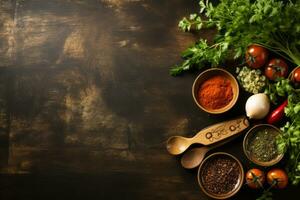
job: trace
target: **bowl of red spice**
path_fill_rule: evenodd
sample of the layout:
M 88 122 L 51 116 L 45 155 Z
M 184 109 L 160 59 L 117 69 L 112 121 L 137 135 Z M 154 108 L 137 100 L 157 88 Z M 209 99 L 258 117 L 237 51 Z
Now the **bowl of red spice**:
M 220 114 L 225 112 L 229 110 L 234 106 L 237 101 L 239 94 L 239 87 L 237 81 L 232 74 L 225 70 L 220 68 L 214 68 L 203 71 L 195 80 L 192 89 L 193 98 L 198 107 L 208 113 L 215 114 Z
M 199 185 L 203 192 L 210 197 L 217 199 L 226 199 L 236 194 L 241 188 L 243 184 L 244 176 L 244 171 L 242 165 L 238 159 L 232 155 L 224 152 L 218 152 L 212 154 L 203 160 L 199 168 L 197 177 Z

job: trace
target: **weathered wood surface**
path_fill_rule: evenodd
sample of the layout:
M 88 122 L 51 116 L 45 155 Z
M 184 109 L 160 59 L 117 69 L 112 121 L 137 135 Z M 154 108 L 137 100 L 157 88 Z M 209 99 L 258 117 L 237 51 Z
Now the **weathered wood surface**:
M 28 0 L 0 0 L 0 199 L 156 199 L 174 200 L 191 199 L 208 199 L 198 188 L 195 171 L 188 171 L 181 168 L 177 159 L 167 154 L 164 143 L 169 136 L 178 135 L 190 136 L 201 128 L 231 116 L 242 114 L 243 98 L 233 111 L 224 116 L 210 116 L 198 110 L 191 97 L 191 86 L 196 74 L 191 74 L 178 78 L 173 78 L 168 75 L 169 67 L 180 61 L 179 53 L 198 37 L 182 33 L 177 30 L 177 23 L 180 18 L 197 9 L 197 2 L 192 0 Z M 232 143 L 220 149 L 232 153 L 241 158 L 244 164 L 250 164 L 242 154 L 241 137 Z M 244 189 L 234 199 L 254 199 L 255 193 Z M 276 200 L 292 192 L 287 191 L 278 193 Z M 204 37 L 209 37 L 214 31 L 200 33 Z

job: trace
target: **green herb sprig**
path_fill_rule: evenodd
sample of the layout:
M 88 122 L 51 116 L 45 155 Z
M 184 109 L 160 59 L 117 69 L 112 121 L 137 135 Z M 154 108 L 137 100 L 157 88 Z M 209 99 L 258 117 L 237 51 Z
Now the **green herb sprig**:
M 289 120 L 281 129 L 284 133 L 282 137 L 278 138 L 277 143 L 280 151 L 286 151 L 287 162 L 286 169 L 288 173 L 289 179 L 293 185 L 299 184 L 300 180 L 300 89 L 295 89 L 292 84 L 288 79 L 283 79 L 274 84 L 270 84 L 268 89 L 266 91 L 272 101 L 276 103 L 279 97 L 286 97 L 287 95 L 288 100 L 288 104 L 285 108 L 285 114 Z
M 185 71 L 196 69 L 200 69 L 206 65 L 217 66 L 228 58 L 232 58 L 236 59 L 242 56 L 250 44 L 255 43 L 259 44 L 280 55 L 286 59 L 300 66 L 300 54 L 299 50 L 300 42 L 300 0 L 288 1 L 286 2 L 278 0 L 258 0 L 254 1 L 246 0 L 222 0 L 215 6 L 207 0 L 199 0 L 200 9 L 198 14 L 191 14 L 189 18 L 183 18 L 179 23 L 179 28 L 184 31 L 189 31 L 192 29 L 198 30 L 210 28 L 215 28 L 219 31 L 214 38 L 213 44 L 208 44 L 207 40 L 201 39 L 182 53 L 182 58 L 184 59 L 183 63 L 171 69 L 170 74 L 175 76 L 181 74 Z

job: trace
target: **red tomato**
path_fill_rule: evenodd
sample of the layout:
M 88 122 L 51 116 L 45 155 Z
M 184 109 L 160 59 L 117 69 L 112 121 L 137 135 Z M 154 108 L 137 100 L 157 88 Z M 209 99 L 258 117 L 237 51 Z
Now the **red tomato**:
M 276 188 L 281 189 L 285 188 L 288 184 L 288 177 L 285 171 L 281 169 L 276 168 L 271 170 L 267 173 L 267 181 L 272 187 Z
M 246 174 L 246 183 L 250 188 L 254 189 L 263 188 L 263 185 L 265 181 L 265 175 L 263 171 L 259 169 L 254 168 L 249 170 L 248 171 Z
M 262 67 L 266 63 L 268 56 L 268 50 L 261 46 L 257 45 L 251 45 L 247 48 L 246 55 L 246 61 L 249 66 L 249 67 L 257 69 L 258 68 Z
M 288 73 L 288 66 L 285 61 L 279 58 L 275 58 L 275 59 L 270 60 L 266 68 L 265 69 L 265 74 L 269 80 L 275 80 L 280 77 L 286 77 Z
M 293 73 L 292 78 L 294 82 L 300 83 L 300 66 L 298 66 Z

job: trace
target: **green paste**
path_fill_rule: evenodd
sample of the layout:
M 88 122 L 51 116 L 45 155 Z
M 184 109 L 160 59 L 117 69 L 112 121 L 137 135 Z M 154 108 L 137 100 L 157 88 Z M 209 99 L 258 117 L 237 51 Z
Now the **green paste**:
M 259 161 L 263 162 L 267 162 L 272 160 L 276 158 L 279 154 L 277 145 L 276 140 L 277 135 L 278 137 L 278 132 L 275 131 L 270 129 L 265 129 L 260 131 L 259 131 L 249 140 L 248 147 L 250 154 L 253 157 Z

